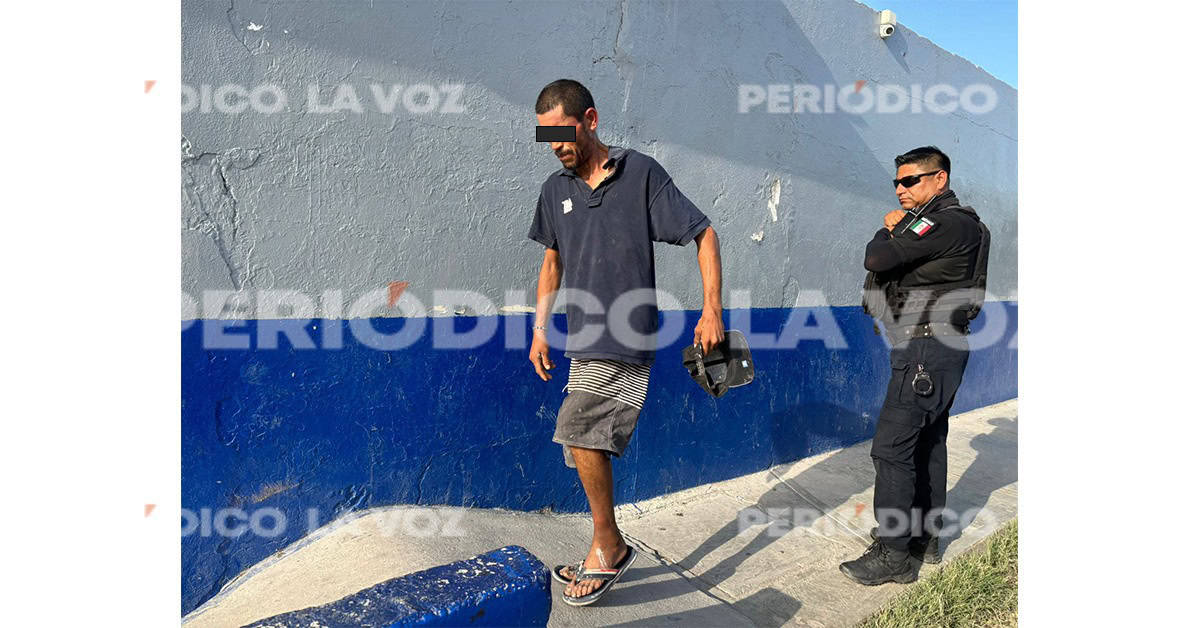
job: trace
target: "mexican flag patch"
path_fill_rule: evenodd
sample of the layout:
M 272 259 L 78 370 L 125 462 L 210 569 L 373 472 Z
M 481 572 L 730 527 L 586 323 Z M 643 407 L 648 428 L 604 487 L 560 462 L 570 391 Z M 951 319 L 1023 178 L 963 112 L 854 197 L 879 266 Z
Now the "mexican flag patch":
M 912 223 L 908 228 L 919 237 L 924 235 L 933 229 L 937 224 L 927 218 L 920 218 Z

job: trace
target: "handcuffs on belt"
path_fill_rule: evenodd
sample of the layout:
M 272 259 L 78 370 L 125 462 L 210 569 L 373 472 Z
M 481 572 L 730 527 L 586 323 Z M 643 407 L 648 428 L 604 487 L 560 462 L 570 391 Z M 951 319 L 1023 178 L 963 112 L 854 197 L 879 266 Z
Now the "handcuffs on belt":
M 927 397 L 932 395 L 934 391 L 934 383 L 932 378 L 927 371 L 924 370 L 923 364 L 917 364 L 918 371 L 911 383 L 913 390 L 918 396 Z

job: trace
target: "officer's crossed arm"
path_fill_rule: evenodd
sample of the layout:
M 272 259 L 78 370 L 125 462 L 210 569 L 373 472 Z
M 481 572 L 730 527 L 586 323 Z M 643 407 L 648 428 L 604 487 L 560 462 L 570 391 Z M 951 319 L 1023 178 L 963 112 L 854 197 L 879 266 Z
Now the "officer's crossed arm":
M 947 250 L 951 243 L 947 239 L 951 232 L 940 225 L 933 227 L 923 235 L 919 235 L 909 227 L 912 221 L 903 221 L 892 232 L 886 228 L 880 229 L 866 248 L 864 267 L 869 271 L 878 273 L 889 271 L 898 267 L 930 259 Z

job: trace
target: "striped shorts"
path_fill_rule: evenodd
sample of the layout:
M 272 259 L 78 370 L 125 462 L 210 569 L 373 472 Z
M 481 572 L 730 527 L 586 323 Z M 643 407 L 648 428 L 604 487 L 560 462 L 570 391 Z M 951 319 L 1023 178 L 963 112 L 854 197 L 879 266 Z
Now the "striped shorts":
M 611 455 L 620 456 L 630 441 L 647 394 L 650 366 L 603 359 L 572 359 L 566 390 L 568 394 L 559 410 L 553 441 L 563 445 L 564 461 L 569 468 L 575 466 L 569 446 L 606 451 Z

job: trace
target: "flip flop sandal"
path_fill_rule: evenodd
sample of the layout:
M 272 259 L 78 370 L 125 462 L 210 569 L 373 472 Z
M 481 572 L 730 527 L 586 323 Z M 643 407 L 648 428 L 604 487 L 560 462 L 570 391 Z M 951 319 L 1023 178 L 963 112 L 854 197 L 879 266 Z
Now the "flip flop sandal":
M 582 562 L 576 576 L 576 583 L 591 579 L 603 581 L 601 585 L 590 593 L 584 596 L 572 597 L 564 590 L 563 595 L 563 602 L 572 606 L 585 606 L 593 603 L 600 599 L 617 581 L 634 561 L 637 555 L 637 550 L 631 545 L 627 545 L 627 554 L 611 569 L 590 569 L 582 568 Z
M 561 575 L 562 570 L 571 570 L 573 574 L 577 574 L 582 568 L 581 566 L 584 561 L 580 561 L 580 563 L 572 565 L 557 565 L 551 570 L 550 574 L 552 579 L 561 584 L 568 585 L 572 582 L 573 578 L 567 578 Z

